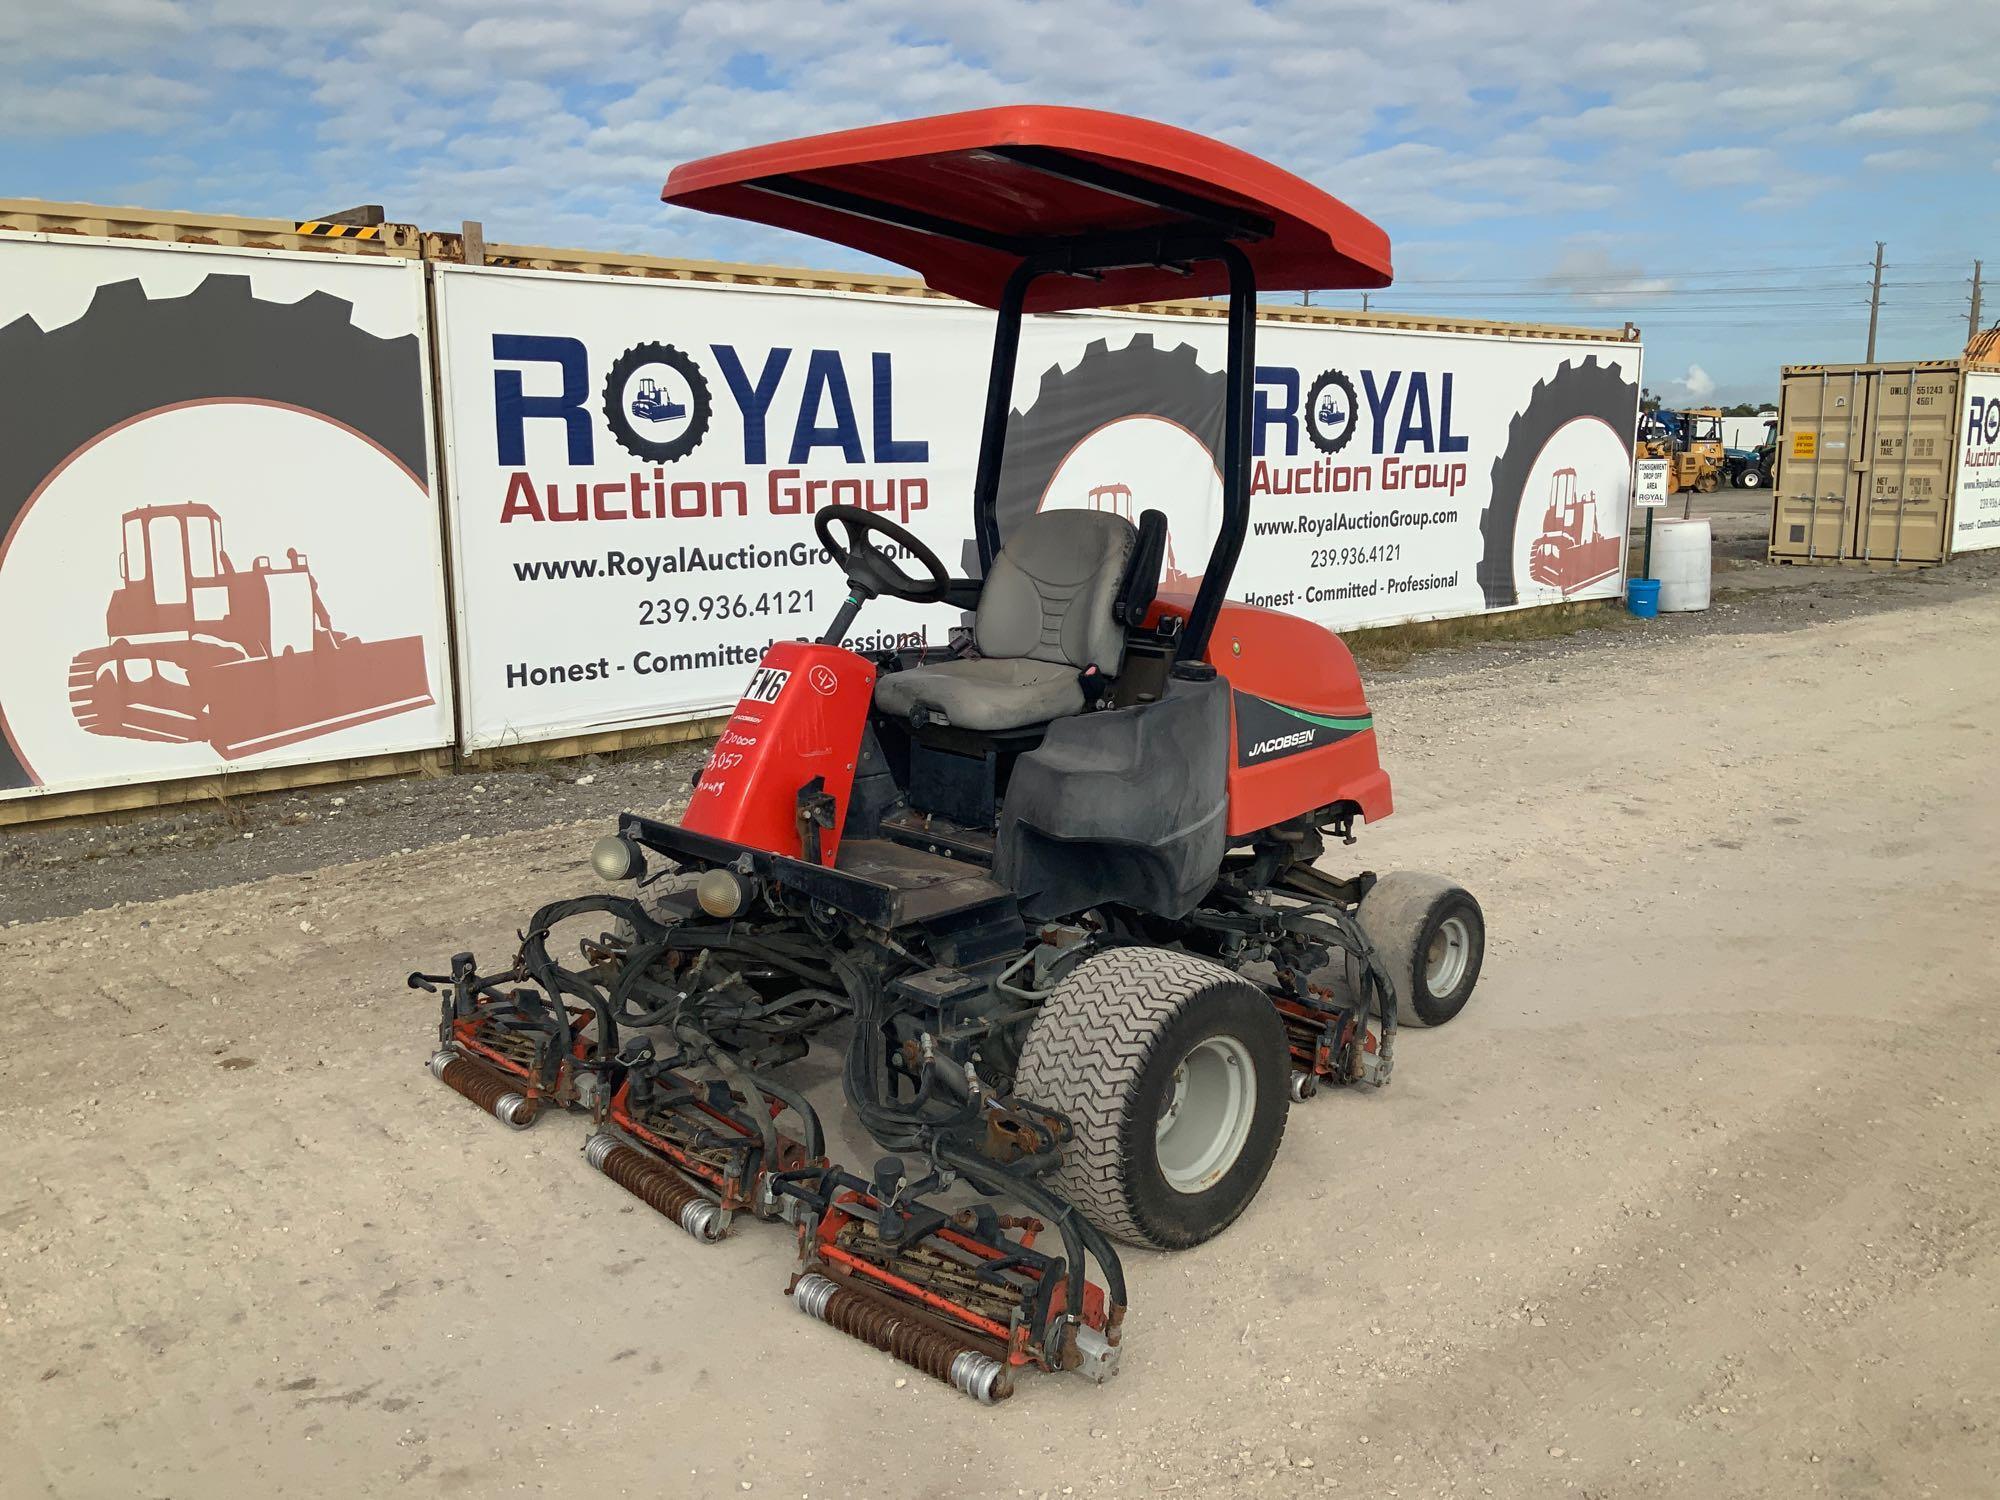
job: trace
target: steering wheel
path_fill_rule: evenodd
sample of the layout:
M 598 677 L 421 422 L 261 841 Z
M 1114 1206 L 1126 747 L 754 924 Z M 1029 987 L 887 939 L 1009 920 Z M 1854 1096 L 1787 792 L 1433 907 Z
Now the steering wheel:
M 938 602 L 944 597 L 950 577 L 937 555 L 910 531 L 878 513 L 847 504 L 832 504 L 816 512 L 814 525 L 819 539 L 841 568 L 851 586 L 863 597 L 886 595 L 918 603 Z M 873 541 L 878 534 L 908 549 L 929 574 L 928 579 L 914 579 Z M 844 542 L 835 538 L 836 525 L 842 531 Z

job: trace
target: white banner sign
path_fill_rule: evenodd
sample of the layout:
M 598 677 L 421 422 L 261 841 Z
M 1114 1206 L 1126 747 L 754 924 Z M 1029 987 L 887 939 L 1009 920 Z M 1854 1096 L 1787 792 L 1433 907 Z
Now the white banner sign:
M 1958 462 L 1950 549 L 1954 552 L 2000 548 L 2000 374 L 1968 371 L 1965 375 L 1965 403 L 1959 430 Z
M 813 534 L 813 514 L 830 503 L 862 504 L 908 526 L 954 568 L 967 569 L 972 479 L 993 319 L 989 312 L 935 301 L 439 266 L 437 283 L 466 743 L 474 747 L 689 716 L 731 704 L 766 643 L 823 630 L 845 593 Z M 1230 595 L 1342 628 L 1620 594 L 1640 374 L 1636 346 L 1266 324 L 1258 334 L 1252 522 Z M 1002 534 L 1036 508 L 1074 506 L 1165 512 L 1171 529 L 1165 590 L 1189 591 L 1198 583 L 1219 524 L 1224 327 L 1211 319 L 1083 315 L 1032 319 L 1024 332 L 999 504 Z M 848 640 L 859 650 L 943 640 L 959 617 L 947 608 L 874 600 Z
M 1635 464 L 1636 480 L 1633 503 L 1637 508 L 1657 508 L 1663 506 L 1669 492 L 1670 459 L 1641 459 Z
M 410 261 L 22 236 L 0 238 L 0 635 L 0 797 L 433 747 L 452 741 L 441 550 L 432 487 L 423 267 Z

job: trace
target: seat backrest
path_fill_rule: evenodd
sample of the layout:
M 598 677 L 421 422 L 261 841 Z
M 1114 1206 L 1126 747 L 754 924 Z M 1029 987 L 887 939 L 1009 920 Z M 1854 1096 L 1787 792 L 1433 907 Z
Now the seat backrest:
M 981 654 L 990 658 L 1025 658 L 1082 669 L 1094 665 L 1109 676 L 1122 670 L 1126 632 L 1114 613 L 1137 532 L 1131 522 L 1110 511 L 1062 509 L 1035 513 L 1021 522 L 1002 548 L 984 582 L 975 621 L 975 641 Z

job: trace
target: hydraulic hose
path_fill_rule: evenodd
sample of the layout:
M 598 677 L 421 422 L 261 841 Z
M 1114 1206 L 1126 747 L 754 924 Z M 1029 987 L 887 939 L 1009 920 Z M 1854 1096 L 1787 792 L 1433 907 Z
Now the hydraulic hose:
M 675 1027 L 675 1036 L 685 1044 L 700 1051 L 740 1092 L 759 1132 L 763 1147 L 763 1161 L 768 1172 L 782 1168 L 776 1132 L 764 1094 L 750 1073 L 704 1033 L 691 1026 L 683 1025 Z
M 937 1161 L 952 1168 L 990 1196 L 1015 1197 L 1032 1211 L 1054 1223 L 1065 1244 L 1066 1259 L 1067 1310 L 1080 1317 L 1084 1304 L 1085 1267 L 1084 1256 L 1086 1250 L 1104 1275 L 1107 1295 L 1112 1305 L 1121 1309 L 1128 1305 L 1121 1260 L 1107 1238 L 1070 1205 L 1033 1182 L 959 1150 L 941 1146 L 934 1151 Z
M 817 1114 L 801 1093 L 767 1078 L 760 1078 L 758 1082 L 762 1090 L 785 1105 L 801 1122 L 804 1128 L 802 1142 L 808 1161 L 816 1162 L 824 1158 L 824 1140 L 822 1126 Z M 779 1170 L 783 1164 L 773 1164 L 771 1171 Z

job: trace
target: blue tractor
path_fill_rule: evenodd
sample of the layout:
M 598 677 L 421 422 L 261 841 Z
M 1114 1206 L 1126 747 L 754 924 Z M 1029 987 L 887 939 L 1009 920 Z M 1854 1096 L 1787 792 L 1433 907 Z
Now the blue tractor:
M 1755 449 L 1725 449 L 1726 468 L 1732 483 L 1739 488 L 1759 488 L 1772 483 L 1775 464 L 1776 418 L 1765 421 L 1764 441 Z

